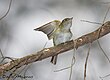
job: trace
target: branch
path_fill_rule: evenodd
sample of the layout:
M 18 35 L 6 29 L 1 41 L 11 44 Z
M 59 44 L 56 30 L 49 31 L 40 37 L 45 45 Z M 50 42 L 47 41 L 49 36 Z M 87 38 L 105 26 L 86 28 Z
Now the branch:
M 24 57 L 17 59 L 14 60 L 0 65 L 0 76 L 4 75 L 5 73 L 10 71 L 11 70 L 22 67 L 22 66 L 38 61 L 42 61 L 40 60 L 45 59 L 52 56 L 63 53 L 64 52 L 68 51 L 74 48 L 74 47 L 77 48 L 85 44 L 90 43 L 91 43 L 96 40 L 100 38 L 109 33 L 110 33 L 110 21 L 108 21 L 105 23 L 99 28 L 93 32 L 90 33 L 82 36 L 74 40 L 68 41 L 64 43 L 60 44 L 57 46 L 52 47 L 43 49 L 43 50 L 36 52 L 30 55 L 28 55 Z M 100 35 L 99 33 L 100 31 Z

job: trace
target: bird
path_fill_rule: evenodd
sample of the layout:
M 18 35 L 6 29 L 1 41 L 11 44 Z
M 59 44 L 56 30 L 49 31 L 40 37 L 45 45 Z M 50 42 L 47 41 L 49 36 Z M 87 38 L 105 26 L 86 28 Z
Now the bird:
M 36 31 L 40 31 L 46 34 L 49 40 L 52 39 L 53 39 L 53 43 L 55 47 L 56 46 L 62 43 L 66 43 L 65 42 L 70 40 L 73 34 L 72 35 L 71 29 L 70 29 L 72 25 L 72 21 L 73 17 L 71 18 L 65 18 L 61 21 L 57 20 L 52 21 L 46 24 L 45 24 L 42 26 L 38 28 L 33 29 Z M 57 62 L 57 56 L 59 55 L 55 55 L 54 57 L 53 55 L 50 62 L 54 64 L 54 66 Z

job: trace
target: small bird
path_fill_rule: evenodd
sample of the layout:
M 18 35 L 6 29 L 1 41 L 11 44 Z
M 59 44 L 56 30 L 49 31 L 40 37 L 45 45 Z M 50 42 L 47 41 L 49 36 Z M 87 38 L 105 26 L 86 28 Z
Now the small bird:
M 53 43 L 55 47 L 57 45 L 63 43 L 70 40 L 72 36 L 72 33 L 70 29 L 72 25 L 72 19 L 74 18 L 66 18 L 62 20 L 63 21 L 55 20 L 50 22 L 38 28 L 37 28 L 33 30 L 40 31 L 44 32 L 47 36 L 49 40 L 52 39 L 53 39 Z M 55 65 L 57 61 L 57 55 L 53 56 L 52 57 L 51 62 Z

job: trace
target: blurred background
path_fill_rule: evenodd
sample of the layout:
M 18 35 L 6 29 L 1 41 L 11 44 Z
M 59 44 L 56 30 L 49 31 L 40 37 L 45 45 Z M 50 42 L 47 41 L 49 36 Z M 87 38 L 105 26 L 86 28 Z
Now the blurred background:
M 36 52 L 42 50 L 46 42 L 48 42 L 47 43 L 46 47 L 50 47 L 53 46 L 52 40 L 48 40 L 47 36 L 43 33 L 34 31 L 33 29 L 41 26 L 51 21 L 56 20 L 62 20 L 65 18 L 69 17 L 73 17 L 73 24 L 71 30 L 73 34 L 73 38 L 71 39 L 75 39 L 83 35 L 93 31 L 100 27 L 100 25 L 83 22 L 80 20 L 87 20 L 102 23 L 106 12 L 110 4 L 102 4 L 110 1 L 108 0 L 12 0 L 12 4 L 9 13 L 5 18 L 0 21 L 0 48 L 2 51 L 4 56 L 12 57 L 15 58 L 19 58 Z M 83 80 L 84 70 L 84 65 L 88 49 L 88 44 L 78 48 L 75 54 L 74 53 L 73 50 L 66 52 L 63 54 L 59 55 L 57 63 L 57 65 L 54 65 L 50 63 L 50 58 L 32 64 L 28 70 L 26 74 L 30 76 L 33 76 L 33 78 L 29 78 L 26 80 L 67 80 L 69 79 L 70 69 L 61 71 L 59 72 L 53 72 L 56 70 L 66 67 L 70 66 L 73 53 L 76 58 L 76 62 L 73 68 L 72 80 Z M 88 62 L 87 71 L 87 80 L 102 80 L 98 77 L 102 76 L 106 76 L 104 75 L 110 74 L 110 64 L 106 58 L 103 54 L 96 41 L 94 42 L 93 42 L 91 47 L 90 54 Z M 105 51 L 109 58 L 110 58 L 110 34 L 109 34 L 99 39 L 102 47 Z M 0 0 L 0 17 L 2 17 L 6 12 L 7 11 L 10 0 Z M 110 10 L 107 16 L 106 21 L 110 20 Z M 107 77 L 103 79 L 105 80 L 109 80 L 110 76 Z

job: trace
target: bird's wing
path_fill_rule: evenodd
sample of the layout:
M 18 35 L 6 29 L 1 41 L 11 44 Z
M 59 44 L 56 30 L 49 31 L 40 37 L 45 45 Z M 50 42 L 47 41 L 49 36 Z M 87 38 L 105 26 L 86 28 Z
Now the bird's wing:
M 57 20 L 53 20 L 55 21 L 52 21 L 38 28 L 37 28 L 33 30 L 40 31 L 44 32 L 47 36 L 49 40 L 53 38 L 54 31 L 58 28 L 61 22 Z

